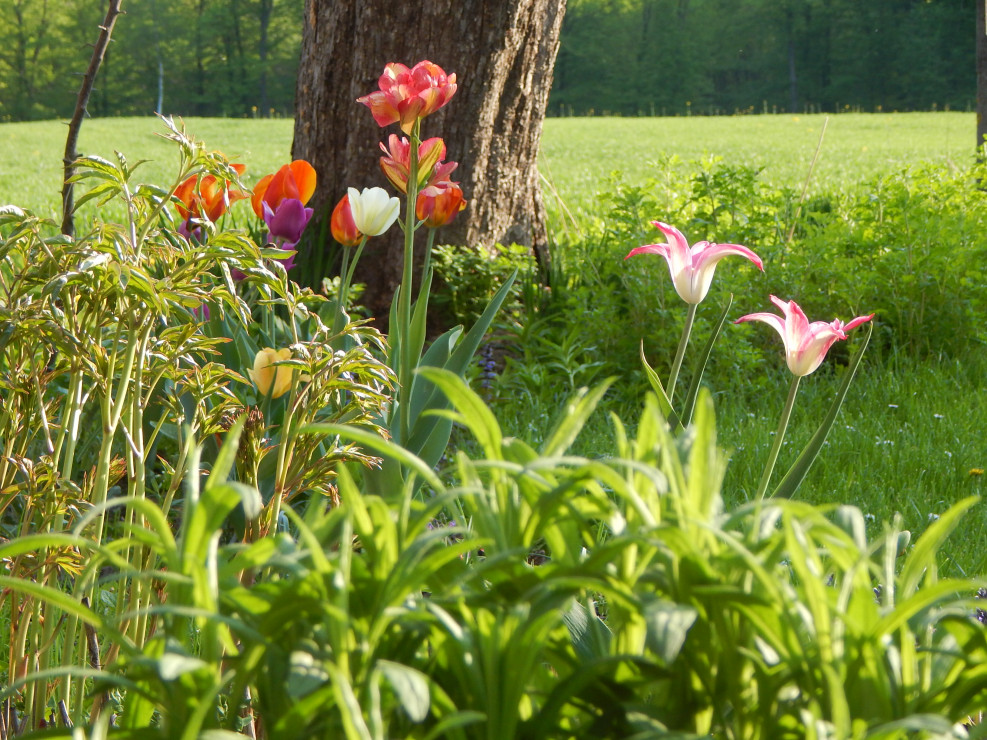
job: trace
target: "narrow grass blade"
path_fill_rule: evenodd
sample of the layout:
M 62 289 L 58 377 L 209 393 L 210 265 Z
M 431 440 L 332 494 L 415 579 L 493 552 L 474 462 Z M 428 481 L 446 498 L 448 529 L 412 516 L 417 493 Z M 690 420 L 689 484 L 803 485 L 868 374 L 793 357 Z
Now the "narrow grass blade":
M 801 484 L 822 447 L 845 399 L 856 372 L 872 335 L 873 326 L 868 324 L 868 330 L 861 346 L 850 362 L 836 397 L 818 429 L 790 469 L 771 495 L 777 498 L 790 498 Z

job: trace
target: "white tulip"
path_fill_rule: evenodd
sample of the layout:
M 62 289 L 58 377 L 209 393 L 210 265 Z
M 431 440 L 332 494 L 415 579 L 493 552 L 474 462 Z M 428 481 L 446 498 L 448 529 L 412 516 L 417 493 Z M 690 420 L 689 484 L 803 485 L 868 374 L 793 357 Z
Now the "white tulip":
M 382 234 L 392 225 L 399 215 L 400 203 L 398 198 L 389 196 L 383 188 L 376 187 L 363 189 L 362 194 L 354 188 L 348 188 L 348 198 L 355 225 L 358 230 L 368 237 Z

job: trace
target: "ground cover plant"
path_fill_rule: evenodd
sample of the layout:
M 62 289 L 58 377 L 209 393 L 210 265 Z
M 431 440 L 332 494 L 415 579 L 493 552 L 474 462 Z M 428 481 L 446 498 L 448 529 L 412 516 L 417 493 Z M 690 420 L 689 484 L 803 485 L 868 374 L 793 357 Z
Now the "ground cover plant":
M 396 300 L 389 338 L 352 316 L 347 275 L 319 295 L 290 282 L 290 251 L 310 216 L 305 204 L 314 184 L 305 163 L 274 159 L 257 178 L 167 121 L 163 130 L 177 167 L 158 185 L 127 158 L 85 158 L 79 166 L 97 217 L 72 240 L 16 207 L 2 210 L 2 345 L 0 623 L 5 639 L 0 735 L 182 737 L 233 735 L 367 737 L 980 737 L 987 643 L 974 596 L 983 584 L 976 546 L 957 546 L 950 533 L 979 523 L 976 413 L 984 404 L 975 270 L 982 205 L 976 170 L 882 172 L 851 191 L 814 191 L 801 207 L 798 187 L 768 182 L 748 164 L 706 160 L 634 181 L 614 177 L 575 239 L 560 228 L 552 274 L 540 277 L 517 250 L 495 259 L 436 248 L 415 296 L 408 278 Z M 422 131 L 437 100 L 449 102 L 456 78 L 426 66 L 426 104 L 405 117 L 396 65 L 366 103 L 382 127 L 398 123 L 409 142 L 390 140 L 385 171 L 404 203 L 380 189 L 351 190 L 333 213 L 332 233 L 354 264 L 366 239 L 401 219 L 407 243 L 429 251 L 463 200 Z M 660 215 L 686 233 L 691 255 L 704 238 L 749 245 L 766 271 L 740 258 L 713 265 L 691 265 L 706 291 L 688 292 L 667 250 L 624 259 L 636 247 L 679 237 L 649 224 Z M 770 291 L 799 302 L 816 324 L 810 365 L 788 364 L 773 331 L 726 321 L 771 310 Z M 423 342 L 432 265 L 447 282 L 446 301 L 474 327 Z M 895 302 L 931 308 L 863 321 L 888 274 L 902 278 Z M 784 435 L 776 434 L 788 382 L 811 367 Z M 759 496 L 770 447 L 784 436 L 767 492 L 780 484 L 791 499 Z M 899 466 L 894 482 L 877 477 L 887 469 L 858 461 L 872 454 Z M 946 297 L 961 287 L 971 304 L 952 311 Z M 936 339 L 966 331 L 963 351 Z M 818 249 L 828 269 L 806 269 Z M 928 232 L 955 247 L 938 251 Z

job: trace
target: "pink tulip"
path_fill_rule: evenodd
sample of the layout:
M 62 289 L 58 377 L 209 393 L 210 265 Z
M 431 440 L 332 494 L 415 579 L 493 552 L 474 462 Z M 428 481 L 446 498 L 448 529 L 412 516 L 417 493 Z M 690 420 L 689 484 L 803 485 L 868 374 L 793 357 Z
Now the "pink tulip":
M 406 193 L 410 169 L 410 141 L 406 138 L 391 134 L 386 147 L 382 142 L 379 146 L 386 156 L 380 158 L 381 170 L 391 183 L 402 193 Z M 431 179 L 447 180 L 449 174 L 458 166 L 456 162 L 441 163 L 446 153 L 445 143 L 441 138 L 435 137 L 422 142 L 418 149 L 418 188 L 422 187 Z
M 378 82 L 379 90 L 358 98 L 357 102 L 367 105 L 379 126 L 384 127 L 398 121 L 405 133 L 410 134 L 416 121 L 429 115 L 445 105 L 457 90 L 455 74 L 446 75 L 442 68 L 429 61 L 422 61 L 409 70 L 404 64 L 388 63 Z
M 664 244 L 647 245 L 632 249 L 625 259 L 638 254 L 659 254 L 666 259 L 676 292 L 687 304 L 698 305 L 706 296 L 709 290 L 717 262 L 725 257 L 735 255 L 744 256 L 763 271 L 762 261 L 754 252 L 745 246 L 732 244 L 715 244 L 705 241 L 698 242 L 691 247 L 681 232 L 674 227 L 655 220 L 652 224 L 664 233 L 669 242 Z
M 846 324 L 837 319 L 830 323 L 820 321 L 809 323 L 802 309 L 793 301 L 785 302 L 772 295 L 770 300 L 783 311 L 783 317 L 768 313 L 753 313 L 737 319 L 735 324 L 753 320 L 765 322 L 773 327 L 781 336 L 785 346 L 787 363 L 790 370 L 795 376 L 802 377 L 812 373 L 819 367 L 831 346 L 838 340 L 845 340 L 849 331 L 872 319 L 873 314 L 856 318 Z

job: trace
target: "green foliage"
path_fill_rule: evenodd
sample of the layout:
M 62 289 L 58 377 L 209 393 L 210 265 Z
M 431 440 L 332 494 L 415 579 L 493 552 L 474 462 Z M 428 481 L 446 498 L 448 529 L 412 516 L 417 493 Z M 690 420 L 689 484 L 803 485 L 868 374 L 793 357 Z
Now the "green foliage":
M 443 245 L 435 246 L 432 253 L 433 266 L 439 284 L 435 286 L 431 302 L 433 311 L 443 323 L 472 325 L 481 315 L 498 289 L 515 270 L 519 272 L 516 284 L 501 311 L 507 316 L 500 321 L 509 321 L 517 316 L 520 309 L 519 302 L 537 288 L 537 266 L 529 248 L 514 244 L 489 251 L 480 248 Z
M 972 598 L 983 581 L 939 577 L 955 529 L 968 537 L 983 508 L 957 484 L 981 485 L 965 468 L 979 451 L 975 428 L 948 443 L 957 452 L 950 477 L 934 478 L 935 460 L 915 459 L 905 474 L 938 495 L 935 519 L 872 521 L 869 510 L 831 502 L 835 494 L 862 495 L 875 433 L 900 443 L 882 457 L 900 463 L 938 402 L 976 423 L 985 400 L 967 390 L 983 370 L 950 361 L 905 385 L 861 366 L 872 426 L 849 401 L 819 463 L 836 482 L 818 504 L 787 500 L 743 501 L 769 433 L 754 432 L 746 414 L 766 411 L 778 350 L 730 325 L 708 371 L 729 415 L 719 434 L 734 448 L 732 465 L 719 445 L 710 392 L 689 393 L 692 423 L 672 430 L 653 395 L 640 405 L 639 341 L 654 366 L 666 361 L 682 312 L 661 263 L 622 260 L 628 249 L 653 239 L 651 217 L 678 223 L 691 239 L 757 240 L 775 277 L 725 263 L 696 325 L 696 341 L 718 329 L 727 290 L 750 302 L 753 287 L 814 293 L 829 286 L 801 265 L 803 244 L 821 244 L 849 223 L 872 262 L 854 284 L 850 256 L 831 250 L 845 268 L 839 301 L 899 274 L 970 267 L 956 256 L 917 241 L 909 264 L 875 245 L 942 229 L 951 243 L 980 225 L 979 171 L 932 175 L 916 169 L 873 181 L 882 197 L 813 198 L 796 222 L 793 191 L 767 183 L 761 168 L 707 158 L 693 165 L 668 159 L 660 178 L 634 187 L 613 180 L 595 235 L 555 244 L 549 290 L 503 283 L 492 298 L 513 305 L 502 335 L 517 342 L 491 407 L 458 378 L 482 338 L 478 329 L 455 345 L 455 332 L 426 350 L 417 376 L 416 421 L 458 429 L 462 442 L 438 472 L 432 446 L 420 455 L 381 433 L 394 383 L 381 336 L 362 324 L 334 333 L 337 306 L 288 282 L 274 250 L 260 249 L 243 232 L 204 222 L 201 241 L 178 238 L 169 211 L 175 184 L 201 172 L 239 183 L 228 162 L 172 127 L 166 135 L 181 153 L 180 169 L 169 188 L 139 182 L 145 166 L 88 156 L 79 164 L 91 204 L 116 204 L 122 219 L 100 218 L 76 241 L 14 207 L 0 208 L 0 381 L 5 402 L 0 413 L 0 622 L 9 636 L 0 697 L 33 729 L 63 707 L 77 727 L 48 729 L 47 737 L 325 737 L 370 738 L 793 737 L 956 737 L 987 700 L 987 641 Z M 933 347 L 923 331 L 979 330 L 965 313 L 947 311 L 945 277 L 924 295 L 901 289 L 899 300 L 925 295 L 937 323 L 889 319 L 885 352 L 907 370 Z M 243 378 L 258 348 L 291 346 L 292 390 L 267 399 Z M 451 253 L 438 258 L 450 279 L 450 299 L 468 316 L 467 291 L 491 291 L 478 255 Z M 377 462 L 399 471 L 394 488 L 374 487 Z M 956 393 L 930 400 L 927 390 L 940 375 Z M 623 405 L 603 431 L 601 409 Z M 821 295 L 817 313 L 844 313 Z M 250 276 L 245 286 L 232 283 L 234 268 Z M 192 313 L 207 302 L 208 321 Z
M 175 188 L 186 179 L 209 174 L 240 188 L 235 169 L 166 119 L 165 136 L 180 155 L 173 184 L 164 188 L 137 180 L 140 163 L 86 156 L 76 162 L 77 184 L 90 186 L 77 203 L 116 206 L 122 220 L 96 219 L 78 239 L 59 235 L 52 224 L 9 205 L 0 210 L 0 383 L 5 401 L 0 416 L 0 532 L 17 544 L 3 561 L 7 582 L 0 603 L 9 647 L 0 666 L 24 727 L 38 728 L 58 701 L 75 723 L 110 699 L 99 692 L 92 699 L 92 666 L 159 658 L 167 662 L 157 674 L 171 691 L 169 680 L 189 675 L 190 683 L 172 696 L 171 719 L 179 726 L 199 727 L 206 719 L 197 697 L 220 690 L 200 675 L 201 662 L 216 659 L 230 644 L 181 626 L 171 636 L 159 623 L 157 609 L 169 596 L 196 609 L 215 608 L 214 549 L 223 530 L 249 540 L 277 527 L 281 502 L 334 495 L 334 467 L 344 460 L 366 460 L 361 451 L 299 427 L 315 422 L 348 421 L 376 429 L 392 376 L 380 359 L 380 334 L 356 324 L 346 327 L 347 347 L 338 351 L 322 317 L 327 301 L 286 281 L 279 250 L 261 249 L 243 233 L 201 221 L 196 239 L 179 236 L 171 215 Z M 244 375 L 260 347 L 291 345 L 298 374 L 290 393 L 278 399 L 260 398 Z M 142 728 L 156 708 L 127 683 L 128 722 Z M 218 451 L 215 436 L 232 427 L 234 439 Z M 184 530 L 172 532 L 170 520 L 183 511 Z M 234 269 L 249 277 L 239 290 L 231 278 Z M 201 470 L 213 471 L 200 492 Z

